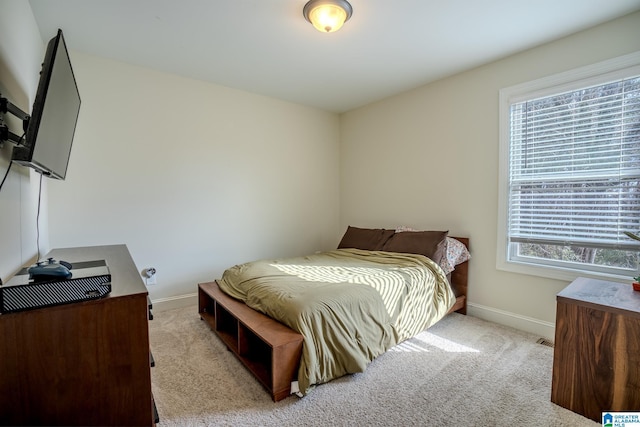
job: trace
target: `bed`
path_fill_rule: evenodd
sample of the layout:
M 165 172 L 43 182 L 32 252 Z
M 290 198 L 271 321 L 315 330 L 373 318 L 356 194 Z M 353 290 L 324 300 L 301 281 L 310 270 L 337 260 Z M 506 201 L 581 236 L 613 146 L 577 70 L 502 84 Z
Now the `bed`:
M 227 345 L 271 392 L 275 401 L 287 395 L 282 389 L 292 378 L 270 378 L 279 376 L 296 377 L 290 391 L 302 396 L 310 392 L 315 386 L 350 373 L 363 372 L 371 361 L 390 348 L 429 327 L 452 311 L 466 313 L 468 262 L 468 239 L 450 237 L 446 231 L 418 231 L 401 228 L 393 230 L 356 228 L 349 226 L 337 249 L 301 257 L 250 262 L 230 267 L 215 284 L 216 289 L 207 293 L 219 306 L 209 305 L 201 296 L 200 315 L 210 312 L 213 320 L 210 324 Z M 274 340 L 282 335 L 268 333 L 268 329 L 279 330 L 291 329 L 292 344 L 299 335 L 298 345 L 293 352 L 281 352 Z M 282 374 L 276 371 L 282 357 L 294 360 L 286 363 L 292 367 Z M 236 337 L 229 339 L 229 317 L 238 320 L 231 331 Z M 262 342 L 249 352 L 245 343 Z M 256 360 L 264 362 L 256 369 Z

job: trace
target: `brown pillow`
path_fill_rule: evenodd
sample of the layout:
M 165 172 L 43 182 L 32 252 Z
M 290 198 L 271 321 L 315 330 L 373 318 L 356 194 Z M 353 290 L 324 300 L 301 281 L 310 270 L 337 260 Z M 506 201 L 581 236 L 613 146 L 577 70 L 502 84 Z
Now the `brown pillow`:
M 356 227 L 349 226 L 338 246 L 338 249 L 345 248 L 353 248 L 367 250 L 382 250 L 385 243 L 395 232 L 394 230 L 358 228 Z
M 382 250 L 390 252 L 420 254 L 428 257 L 439 264 L 446 252 L 446 238 L 449 231 L 420 231 L 418 232 L 405 232 L 395 233 L 384 245 Z

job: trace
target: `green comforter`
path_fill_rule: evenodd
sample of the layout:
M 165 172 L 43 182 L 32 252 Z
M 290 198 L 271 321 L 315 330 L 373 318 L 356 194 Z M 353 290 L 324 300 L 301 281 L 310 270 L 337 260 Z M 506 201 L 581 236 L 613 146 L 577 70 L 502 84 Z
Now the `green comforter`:
M 367 251 L 355 249 L 340 249 L 302 257 L 252 262 L 235 266 L 226 270 L 218 284 L 224 292 L 301 333 L 304 339 L 298 377 L 300 391 L 306 395 L 313 386 L 350 373 L 363 372 L 370 361 L 395 345 L 427 328 L 442 318 L 456 301 L 442 269 L 425 256 L 377 251 Z

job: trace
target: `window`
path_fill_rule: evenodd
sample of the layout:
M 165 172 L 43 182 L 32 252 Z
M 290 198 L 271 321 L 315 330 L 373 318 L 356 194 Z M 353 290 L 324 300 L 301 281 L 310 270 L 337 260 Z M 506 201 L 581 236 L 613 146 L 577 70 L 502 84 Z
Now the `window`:
M 600 275 L 630 278 L 638 273 L 640 246 L 624 234 L 625 231 L 639 232 L 640 228 L 640 65 L 639 54 L 626 57 L 501 91 L 501 148 L 498 268 L 570 280 L 579 275 Z

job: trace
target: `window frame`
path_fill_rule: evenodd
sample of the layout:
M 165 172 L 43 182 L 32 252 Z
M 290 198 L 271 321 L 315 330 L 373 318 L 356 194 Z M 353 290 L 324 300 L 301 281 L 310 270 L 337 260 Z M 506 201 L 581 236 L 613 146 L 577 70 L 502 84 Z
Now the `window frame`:
M 499 91 L 499 161 L 496 269 L 500 270 L 549 278 L 571 281 L 578 277 L 588 277 L 629 282 L 630 277 L 640 275 L 640 270 L 625 272 L 600 266 L 587 270 L 551 260 L 533 261 L 529 258 L 510 254 L 508 231 L 509 191 L 510 121 L 510 108 L 512 104 L 604 83 L 634 75 L 640 74 L 640 51 L 605 61 L 504 88 Z

